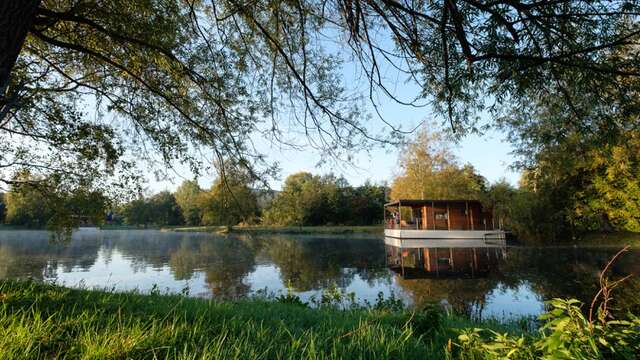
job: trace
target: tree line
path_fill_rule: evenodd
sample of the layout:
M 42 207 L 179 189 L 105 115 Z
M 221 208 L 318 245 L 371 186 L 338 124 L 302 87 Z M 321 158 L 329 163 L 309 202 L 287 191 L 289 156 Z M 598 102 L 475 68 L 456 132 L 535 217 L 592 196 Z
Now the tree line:
M 44 201 L 41 187 L 13 186 L 9 192 L 0 195 L 0 221 L 8 224 L 38 228 L 54 226 L 61 210 L 71 212 L 68 217 L 77 225 L 83 223 L 99 224 L 108 223 L 120 225 L 149 226 L 210 226 L 255 225 L 259 224 L 283 226 L 356 225 L 374 225 L 382 222 L 382 209 L 385 199 L 386 187 L 368 182 L 361 186 L 352 186 L 343 178 L 331 174 L 322 176 L 302 172 L 291 175 L 286 179 L 280 192 L 253 188 L 248 176 L 227 171 L 225 179 L 218 178 L 209 189 L 202 189 L 196 180 L 186 180 L 174 192 L 164 191 L 148 196 L 141 196 L 120 204 L 108 200 L 97 192 L 89 194 L 77 190 L 72 193 L 65 194 L 65 201 L 55 204 Z
M 351 186 L 346 179 L 331 174 L 322 176 L 304 172 L 293 174 L 285 179 L 281 192 L 253 188 L 252 178 L 243 172 L 227 171 L 224 179 L 218 178 L 209 189 L 202 189 L 195 180 L 184 181 L 175 192 L 164 191 L 118 204 L 99 192 L 80 187 L 70 191 L 60 191 L 54 185 L 31 187 L 25 179 L 33 177 L 27 172 L 17 177 L 11 191 L 0 195 L 0 220 L 9 224 L 37 227 L 74 225 L 71 221 L 101 223 L 108 219 L 111 223 L 140 226 L 194 226 L 254 224 L 283 226 L 356 225 L 381 224 L 383 206 L 386 199 L 476 199 L 492 210 L 498 223 L 525 239 L 552 240 L 571 238 L 590 231 L 640 231 L 640 138 L 636 132 L 628 131 L 626 140 L 604 147 L 587 146 L 567 141 L 546 147 L 528 167 L 524 168 L 519 184 L 515 186 L 504 180 L 490 184 L 471 164 L 462 164 L 452 151 L 454 143 L 446 132 L 423 128 L 400 151 L 398 162 L 400 170 L 389 187 L 368 182 L 360 186 Z M 580 157 L 575 156 L 575 148 L 583 148 Z M 105 209 L 110 209 L 111 216 L 106 216 Z

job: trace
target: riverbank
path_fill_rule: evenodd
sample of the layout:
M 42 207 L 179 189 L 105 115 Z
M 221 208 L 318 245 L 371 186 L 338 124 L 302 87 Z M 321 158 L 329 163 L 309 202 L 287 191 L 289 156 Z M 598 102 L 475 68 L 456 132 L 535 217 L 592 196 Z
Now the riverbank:
M 236 233 L 263 234 L 353 234 L 357 233 L 383 235 L 384 230 L 381 224 L 372 226 L 303 226 L 299 227 L 293 226 L 234 226 L 230 227 L 222 226 L 206 226 L 184 227 L 162 227 L 161 231 L 192 232 L 227 233 L 231 232 Z
M 259 298 L 234 301 L 217 301 L 162 294 L 155 290 L 148 294 L 72 289 L 30 281 L 0 281 L 0 353 L 3 359 L 325 359 L 493 359 L 514 358 L 523 359 L 546 358 L 636 358 L 640 353 L 640 318 L 630 314 L 623 321 L 597 319 L 592 323 L 585 318 L 576 300 L 553 299 L 550 304 L 553 310 L 540 317 L 542 329 L 533 331 L 531 320 L 503 324 L 493 321 L 474 322 L 458 316 L 444 313 L 437 305 L 414 311 L 401 307 L 392 299 L 381 299 L 369 306 L 339 306 L 330 294 L 312 308 L 293 295 L 283 295 L 271 299 Z
M 265 359 L 284 358 L 291 359 L 324 358 L 391 358 L 396 359 L 443 358 L 449 339 L 457 337 L 454 328 L 477 327 L 473 322 L 454 316 L 420 316 L 404 310 L 364 309 L 341 310 L 335 307 L 309 308 L 287 298 L 270 301 L 258 299 L 227 302 L 220 302 L 175 295 L 120 293 L 105 291 L 71 289 L 28 281 L 0 281 L 0 351 L 4 359 L 75 358 L 196 359 Z M 495 323 L 496 329 L 506 329 Z

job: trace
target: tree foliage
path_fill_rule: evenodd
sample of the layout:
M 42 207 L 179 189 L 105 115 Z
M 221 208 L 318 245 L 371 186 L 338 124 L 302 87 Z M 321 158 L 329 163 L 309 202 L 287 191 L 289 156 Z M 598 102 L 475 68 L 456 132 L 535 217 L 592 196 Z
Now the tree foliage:
M 175 225 L 183 224 L 183 215 L 174 195 L 168 191 L 163 191 L 157 194 L 156 194 L 150 198 L 150 204 L 153 210 L 152 213 L 153 220 L 158 224 Z
M 584 138 L 571 137 L 558 144 L 547 146 L 537 154 L 537 161 L 532 170 L 525 173 L 526 190 L 532 193 L 536 198 L 533 203 L 545 209 L 543 214 L 538 215 L 537 224 L 549 219 L 555 218 L 555 232 L 571 232 L 620 230 L 640 232 L 638 211 L 640 202 L 640 184 L 637 177 L 640 172 L 640 149 L 637 131 L 630 131 L 614 143 L 598 146 L 584 142 Z
M 168 191 L 162 191 L 148 198 L 142 197 L 135 199 L 124 206 L 122 210 L 122 214 L 124 218 L 125 223 L 131 225 L 141 225 L 145 226 L 152 225 L 179 225 L 183 224 L 183 214 L 173 194 Z
M 202 212 L 202 225 L 224 225 L 229 226 L 236 225 L 242 222 L 247 223 L 253 223 L 257 215 L 258 209 L 256 193 L 250 188 L 250 180 L 246 174 L 227 172 L 226 180 L 221 177 L 216 180 L 209 191 L 202 193 L 199 199 L 199 207 Z
M 517 196 L 517 191 L 506 179 L 502 179 L 490 185 L 489 185 L 486 192 L 481 199 L 484 205 L 493 210 L 493 218 L 497 221 L 496 225 L 502 229 L 513 224 L 513 205 L 515 201 L 515 196 Z
M 606 145 L 603 149 L 592 149 L 586 157 L 583 165 L 590 181 L 586 188 L 576 194 L 574 198 L 576 203 L 573 216 L 583 229 L 591 229 L 610 225 L 613 229 L 640 232 L 640 132 L 633 131 L 626 134 L 619 143 Z
M 121 214 L 125 223 L 129 225 L 141 225 L 146 226 L 150 224 L 153 224 L 152 211 L 149 201 L 142 197 L 140 197 L 125 204 L 121 210 Z
M 378 223 L 382 218 L 382 209 L 385 199 L 385 188 L 367 183 L 359 187 L 351 187 L 345 179 L 331 175 L 319 176 L 304 172 L 288 176 L 281 191 L 264 213 L 263 222 L 267 224 L 304 226 L 329 225 L 369 225 Z
M 249 143 L 250 134 L 263 133 L 282 145 L 312 146 L 332 156 L 340 156 L 378 137 L 366 129 L 367 113 L 359 110 L 358 100 L 369 98 L 375 110 L 381 96 L 412 105 L 431 104 L 442 119 L 448 119 L 456 131 L 475 130 L 478 111 L 485 109 L 496 115 L 515 109 L 529 118 L 543 102 L 531 101 L 542 93 L 555 94 L 564 107 L 581 111 L 584 116 L 560 122 L 561 127 L 576 123 L 586 127 L 596 124 L 586 103 L 607 87 L 628 85 L 624 80 L 637 77 L 638 54 L 634 50 L 640 33 L 635 20 L 640 11 L 637 1 L 420 1 L 321 1 L 311 0 L 254 2 L 154 0 L 150 1 L 10 0 L 2 3 L 1 53 L 0 89 L 1 163 L 4 181 L 23 166 L 42 173 L 61 173 L 74 180 L 91 174 L 96 180 L 128 170 L 125 153 L 151 157 L 157 152 L 165 163 L 188 162 L 195 171 L 208 166 L 196 155 L 201 148 L 212 152 L 217 162 L 226 157 L 246 166 L 256 179 L 274 170 Z M 422 90 L 414 99 L 399 99 L 393 91 L 396 76 L 385 77 L 385 69 L 395 69 Z M 364 76 L 361 82 L 347 83 L 341 79 L 341 59 L 351 57 Z M 97 117 L 84 112 L 86 104 L 97 110 Z M 288 136 L 289 132 L 306 134 L 302 137 Z M 580 86 L 567 86 L 568 81 L 577 81 Z M 586 94 L 585 101 L 575 101 Z
M 518 167 L 524 170 L 524 181 L 526 189 L 535 197 L 535 205 L 529 215 L 538 212 L 536 224 L 553 223 L 554 232 L 577 234 L 582 231 L 613 230 L 639 231 L 638 211 L 638 152 L 638 118 L 640 81 L 636 78 L 627 78 L 621 75 L 603 76 L 595 72 L 590 76 L 561 75 L 564 86 L 580 96 L 547 88 L 531 96 L 531 103 L 526 107 L 517 109 L 500 119 L 501 126 L 509 132 L 511 140 L 519 157 Z M 627 59 L 635 56 L 637 49 L 624 49 L 606 54 L 605 58 L 614 62 L 619 58 Z M 600 86 L 600 91 L 596 93 L 588 91 L 593 86 Z M 626 70 L 637 70 L 637 65 Z
M 409 142 L 401 152 L 399 158 L 401 172 L 393 181 L 391 188 L 391 198 L 396 199 L 476 199 L 480 200 L 486 189 L 486 180 L 476 172 L 469 163 L 461 167 L 450 148 L 450 144 L 447 140 L 444 133 L 438 132 L 428 132 L 425 128 L 417 133 L 414 141 Z
M 37 178 L 27 172 L 23 172 L 12 180 L 14 184 L 8 193 L 4 194 L 4 201 L 6 208 L 6 222 L 10 224 L 38 228 L 48 227 L 54 230 L 68 229 L 83 223 L 100 224 L 104 221 L 105 210 L 109 202 L 103 193 L 84 187 L 79 187 L 72 189 L 63 189 L 52 179 Z
M 199 225 L 202 217 L 202 212 L 199 206 L 199 199 L 202 195 L 202 190 L 196 180 L 185 180 L 177 189 L 174 195 L 177 202 L 180 207 L 185 220 L 185 224 L 190 225 Z
M 44 200 L 45 196 L 40 190 L 27 186 L 15 186 L 6 194 L 7 212 L 6 219 L 7 223 L 15 225 L 21 225 L 33 227 L 44 227 L 52 217 L 52 210 L 46 205 Z

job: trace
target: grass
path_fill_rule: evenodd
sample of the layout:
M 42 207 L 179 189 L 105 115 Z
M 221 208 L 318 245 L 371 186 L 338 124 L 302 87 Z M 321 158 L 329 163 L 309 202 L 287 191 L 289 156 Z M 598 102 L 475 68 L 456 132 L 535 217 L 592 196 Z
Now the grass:
M 293 226 L 233 226 L 230 231 L 240 233 L 265 234 L 344 234 L 357 233 L 380 234 L 384 233 L 382 225 L 375 225 L 373 226 L 303 226 L 299 227 Z M 230 228 L 223 226 L 197 226 L 193 227 L 163 227 L 162 231 L 195 232 L 214 232 L 219 233 L 224 232 L 228 232 Z
M 383 358 L 397 359 L 442 358 L 449 339 L 455 336 L 454 328 L 475 327 L 471 321 L 455 316 L 447 316 L 431 328 L 415 321 L 420 317 L 406 310 L 399 311 L 364 309 L 341 310 L 334 307 L 311 308 L 294 304 L 256 299 L 227 302 L 190 298 L 180 295 L 146 294 L 72 289 L 30 281 L 0 281 L 0 353 L 3 359 L 294 359 L 360 359 Z M 500 324 L 490 324 L 495 328 L 501 328 Z

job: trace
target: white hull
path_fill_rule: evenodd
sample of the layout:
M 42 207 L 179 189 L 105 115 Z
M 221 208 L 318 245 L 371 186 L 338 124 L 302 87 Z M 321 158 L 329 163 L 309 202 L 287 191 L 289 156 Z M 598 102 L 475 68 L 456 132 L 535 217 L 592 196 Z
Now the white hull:
M 401 239 L 470 239 L 493 240 L 505 240 L 505 232 L 501 230 L 423 230 L 389 229 L 384 230 L 385 237 L 391 237 Z
M 506 246 L 506 240 L 490 239 L 485 240 L 483 239 L 404 239 L 389 237 L 384 237 L 385 244 L 395 247 L 404 248 L 477 248 L 496 247 L 501 248 Z

